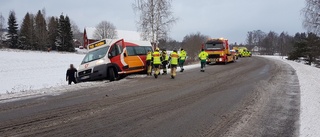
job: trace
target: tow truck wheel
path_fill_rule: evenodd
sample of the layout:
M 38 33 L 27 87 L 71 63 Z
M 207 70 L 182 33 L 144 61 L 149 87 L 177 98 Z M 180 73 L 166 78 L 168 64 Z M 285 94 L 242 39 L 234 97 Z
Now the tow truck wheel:
M 110 81 L 114 81 L 115 79 L 115 72 L 113 68 L 109 68 L 108 71 L 108 76 Z
M 224 64 L 225 66 L 228 62 L 228 59 L 226 57 Z

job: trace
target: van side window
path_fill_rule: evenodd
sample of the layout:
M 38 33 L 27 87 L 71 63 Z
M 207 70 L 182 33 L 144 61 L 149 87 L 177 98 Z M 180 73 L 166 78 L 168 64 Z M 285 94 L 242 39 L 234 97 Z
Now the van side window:
M 126 47 L 127 55 L 130 56 L 145 55 L 147 55 L 147 51 L 149 50 L 152 51 L 152 48 L 151 47 L 137 46 L 128 46 Z
M 126 47 L 128 57 L 129 56 L 134 56 L 135 54 L 134 48 L 132 47 Z
M 152 48 L 150 47 L 144 47 L 146 52 L 151 51 L 152 51 Z
M 137 55 L 146 55 L 147 52 L 146 51 L 144 47 L 138 46 L 136 47 L 134 47 L 136 54 Z

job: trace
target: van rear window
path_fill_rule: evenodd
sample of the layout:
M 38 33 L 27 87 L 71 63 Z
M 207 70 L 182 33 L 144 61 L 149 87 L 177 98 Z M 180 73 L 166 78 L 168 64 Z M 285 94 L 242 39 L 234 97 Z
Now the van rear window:
M 142 55 L 146 55 L 148 51 L 148 50 L 152 51 L 152 48 L 151 47 L 141 46 L 129 46 L 125 48 L 127 49 L 127 55 L 130 56 Z

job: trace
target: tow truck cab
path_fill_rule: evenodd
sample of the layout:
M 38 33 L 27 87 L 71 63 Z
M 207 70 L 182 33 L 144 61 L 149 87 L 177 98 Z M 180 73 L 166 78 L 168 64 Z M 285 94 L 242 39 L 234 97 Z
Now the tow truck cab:
M 208 54 L 209 55 L 207 60 L 207 64 L 212 63 L 222 63 L 227 64 L 228 62 L 232 62 L 236 59 L 234 54 L 230 51 L 230 46 L 229 48 L 228 40 L 223 38 L 218 38 L 220 39 L 210 39 L 205 42 L 202 47 Z

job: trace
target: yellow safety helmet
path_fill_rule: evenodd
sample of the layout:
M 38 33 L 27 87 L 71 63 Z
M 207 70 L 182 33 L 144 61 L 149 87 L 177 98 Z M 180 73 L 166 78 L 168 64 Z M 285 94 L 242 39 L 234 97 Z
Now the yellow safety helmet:
M 154 49 L 157 51 L 159 51 L 159 48 Z

